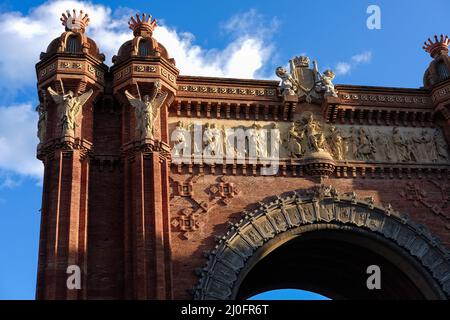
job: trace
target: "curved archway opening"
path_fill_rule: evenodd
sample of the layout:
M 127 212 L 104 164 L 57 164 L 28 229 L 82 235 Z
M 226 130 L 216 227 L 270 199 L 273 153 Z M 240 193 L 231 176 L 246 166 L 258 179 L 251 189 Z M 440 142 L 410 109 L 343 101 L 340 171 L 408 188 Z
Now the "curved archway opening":
M 241 274 L 236 299 L 247 299 L 262 293 L 278 289 L 291 288 L 313 292 L 332 299 L 435 299 L 440 297 L 431 279 L 419 264 L 409 255 L 378 236 L 360 229 L 346 226 L 339 227 L 324 225 L 305 232 L 282 234 L 272 240 L 258 250 Z M 368 278 L 373 274 L 367 272 L 367 268 L 373 265 L 379 266 L 381 289 L 369 289 L 367 285 Z
M 150 44 L 148 40 L 144 39 L 140 40 L 142 41 L 139 41 L 138 51 L 138 55 L 142 57 L 148 56 L 150 53 Z
M 275 290 L 272 290 L 260 293 L 248 298 L 248 300 L 330 300 L 329 298 L 314 292 L 304 290 L 294 289 L 279 289 Z
M 372 198 L 358 200 L 354 192 L 339 194 L 334 188 L 322 186 L 308 191 L 291 193 L 282 197 L 278 196 L 259 204 L 253 211 L 247 212 L 239 222 L 231 225 L 226 234 L 218 239 L 218 243 L 208 255 L 206 266 L 201 269 L 199 282 L 194 291 L 194 299 L 244 299 L 266 291 L 287 288 L 291 288 L 316 292 L 333 299 L 446 299 L 450 294 L 450 263 L 448 251 L 424 226 L 416 224 L 407 217 L 393 210 L 391 206 L 376 206 Z M 380 269 L 381 289 L 372 290 L 367 284 L 371 276 L 367 273 L 373 268 Z
M 81 51 L 81 42 L 79 36 L 75 35 L 70 35 L 67 40 L 65 51 L 69 53 L 80 53 Z

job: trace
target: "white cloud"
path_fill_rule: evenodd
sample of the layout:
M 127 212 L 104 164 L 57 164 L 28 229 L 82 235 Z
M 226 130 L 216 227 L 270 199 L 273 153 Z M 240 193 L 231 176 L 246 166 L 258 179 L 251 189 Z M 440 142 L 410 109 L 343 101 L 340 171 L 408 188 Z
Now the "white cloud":
M 371 61 L 372 56 L 372 52 L 368 51 L 361 53 L 353 56 L 351 59 L 356 63 L 367 63 Z
M 263 39 L 256 37 L 249 37 L 245 36 L 239 37 L 229 44 L 221 51 L 214 49 L 207 50 L 193 44 L 194 36 L 189 33 L 178 33 L 174 30 L 166 27 L 160 27 L 155 30 L 155 38 L 166 47 L 171 57 L 175 58 L 177 67 L 180 69 L 181 74 L 192 75 L 226 77 L 245 78 L 255 78 L 258 71 L 268 59 L 273 48 L 270 44 L 266 44 Z
M 337 75 L 344 75 L 348 74 L 355 68 L 359 65 L 361 64 L 368 63 L 371 61 L 372 56 L 372 52 L 370 51 L 366 51 L 355 55 L 350 58 L 350 61 L 346 62 L 338 62 L 335 67 L 335 71 Z
M 133 37 L 127 23 L 130 15 L 134 10 L 127 8 L 120 8 L 113 12 L 109 7 L 84 1 L 63 0 L 65 1 L 49 1 L 33 9 L 26 15 L 19 12 L 6 12 L 0 14 L 0 38 L 3 43 L 8 43 L 7 50 L 0 50 L 0 72 L 3 76 L 0 80 L 0 91 L 14 95 L 25 87 L 34 86 L 35 78 L 34 64 L 39 60 L 40 51 L 45 51 L 47 46 L 52 40 L 60 35 L 64 30 L 59 19 L 62 13 L 69 9 L 82 9 L 90 15 L 90 24 L 87 30 L 89 36 L 95 40 L 106 57 L 105 63 L 110 64 L 112 56 L 116 54 L 121 44 Z M 232 41 L 222 49 L 206 49 L 194 44 L 194 36 L 186 32 L 180 32 L 164 25 L 157 28 L 155 32 L 155 38 L 167 48 L 171 56 L 177 61 L 177 65 L 182 74 L 232 77 L 253 78 L 268 59 L 273 48 L 267 40 L 277 25 L 275 18 L 271 23 L 269 28 L 264 29 L 264 17 L 253 10 L 249 12 L 234 16 L 224 24 L 223 29 L 232 34 Z
M 233 40 L 221 50 L 216 48 L 206 49 L 194 44 L 195 36 L 188 32 L 179 32 L 163 24 L 159 27 L 155 29 L 154 36 L 159 42 L 165 46 L 171 57 L 175 58 L 177 67 L 180 69 L 180 73 L 186 75 L 212 76 L 223 77 L 246 78 L 254 78 L 258 76 L 258 73 L 268 60 L 274 48 L 269 39 L 279 24 L 275 18 L 267 24 L 263 16 L 254 10 L 249 11 L 232 16 L 229 20 L 222 24 L 222 29 L 227 33 L 232 35 Z
M 348 74 L 352 67 L 349 63 L 345 62 L 340 62 L 338 63 L 337 63 L 335 68 L 336 74 L 341 75 L 343 75 Z
M 38 141 L 36 134 L 37 115 L 34 110 L 32 104 L 20 104 L 6 107 L 0 105 L 0 186 L 11 187 L 17 185 L 20 179 L 16 174 L 34 177 L 41 180 L 43 170 L 41 162 L 36 159 L 36 148 Z
M 73 9 L 82 10 L 90 15 L 90 24 L 87 29 L 88 36 L 95 40 L 100 49 L 106 56 L 105 63 L 110 64 L 112 56 L 116 54 L 121 44 L 133 37 L 127 23 L 130 15 L 136 11 L 128 8 L 119 8 L 113 12 L 108 6 L 96 4 L 88 1 L 62 0 L 64 1 L 48 1 L 32 9 L 26 14 L 19 12 L 0 12 L 0 40 L 8 45 L 0 51 L 0 95 L 1 99 L 0 106 L 0 187 L 13 187 L 25 176 L 29 176 L 42 179 L 42 164 L 35 158 L 37 141 L 36 134 L 37 116 L 32 105 L 38 102 L 23 104 L 16 101 L 31 100 L 35 93 L 35 66 L 42 51 L 46 51 L 47 45 L 64 31 L 60 21 L 61 13 Z M 155 30 L 155 38 L 167 48 L 169 55 L 175 59 L 182 74 L 226 77 L 249 78 L 260 76 L 261 69 L 266 63 L 274 49 L 269 38 L 278 25 L 276 18 L 268 23 L 263 16 L 252 10 L 232 17 L 221 26 L 223 31 L 230 36 L 231 41 L 222 48 L 203 48 L 195 43 L 195 36 L 188 32 L 181 32 L 163 24 Z M 25 98 L 18 99 L 23 93 Z
M 32 86 L 36 80 L 34 66 L 38 62 L 40 53 L 46 50 L 47 46 L 52 40 L 60 35 L 64 30 L 60 20 L 61 13 L 69 9 L 82 9 L 90 15 L 89 35 L 95 38 L 102 50 L 111 58 L 112 54 L 116 52 L 118 46 L 130 37 L 130 32 L 125 32 L 127 27 L 126 20 L 123 21 L 124 27 L 119 27 L 116 21 L 112 20 L 111 9 L 101 5 L 95 5 L 89 2 L 69 1 L 50 1 L 32 9 L 26 16 L 19 12 L 7 12 L 0 14 L 0 38 L 2 42 L 8 44 L 7 50 L 0 50 L 0 71 L 3 76 L 0 82 L 0 88 L 11 94 Z
M 274 31 L 278 28 L 279 22 L 277 18 L 273 16 L 271 20 L 269 20 L 265 16 L 261 14 L 255 9 L 250 9 L 250 10 L 233 16 L 228 20 L 222 24 L 222 28 L 229 33 L 240 36 L 255 37 L 255 35 L 262 38 L 272 35 Z

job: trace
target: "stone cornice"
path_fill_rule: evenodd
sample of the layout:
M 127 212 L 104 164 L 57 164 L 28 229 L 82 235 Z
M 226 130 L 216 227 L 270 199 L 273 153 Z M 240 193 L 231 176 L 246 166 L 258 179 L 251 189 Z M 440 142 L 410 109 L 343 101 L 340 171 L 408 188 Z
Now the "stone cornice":
M 90 141 L 83 139 L 75 138 L 67 136 L 65 137 L 53 139 L 49 141 L 42 145 L 39 145 L 37 149 L 37 158 L 43 161 L 46 156 L 53 154 L 57 151 L 68 151 L 70 152 L 78 149 L 81 153 L 81 157 L 85 157 L 89 155 L 92 151 L 93 145 Z
M 387 179 L 401 179 L 422 178 L 428 176 L 434 176 L 446 180 L 450 179 L 450 165 L 444 164 L 388 163 L 370 163 L 362 161 L 335 161 L 334 168 L 325 168 L 323 169 L 334 171 L 330 176 L 336 178 L 354 178 Z M 176 174 L 199 174 L 245 176 L 260 176 L 264 164 L 256 160 L 251 162 L 247 159 L 244 163 L 235 161 L 233 163 L 219 162 L 190 162 L 185 157 L 183 163 L 171 163 L 172 172 Z M 306 177 L 311 169 L 310 164 L 306 161 L 298 159 L 280 159 L 278 164 L 279 168 L 277 173 L 273 176 L 280 177 L 288 177 L 292 178 L 301 177 Z M 312 169 L 320 169 L 320 166 Z M 266 163 L 265 168 L 268 168 Z
M 434 104 L 436 105 L 446 101 L 450 101 L 450 80 L 440 84 L 433 89 L 431 93 L 431 98 Z
M 103 82 L 105 76 L 108 70 L 108 66 L 91 55 L 87 54 L 78 54 L 56 53 L 48 58 L 37 63 L 36 66 L 38 81 L 42 81 L 46 79 L 50 76 L 57 73 L 69 73 L 73 72 L 78 74 L 86 74 L 90 76 L 95 80 L 100 80 Z M 91 68 L 97 69 L 95 71 Z
M 149 154 L 155 152 L 159 153 L 160 157 L 164 159 L 170 160 L 171 156 L 170 146 L 164 142 L 151 139 L 146 139 L 141 141 L 135 141 L 129 142 L 124 144 L 121 149 L 121 153 L 123 157 L 134 157 L 138 153 Z
M 130 85 L 131 83 L 142 82 L 151 82 L 155 79 L 161 79 L 171 91 L 175 92 L 177 89 L 177 78 L 178 70 L 164 59 L 155 60 L 155 59 L 131 59 L 110 69 L 113 76 L 113 81 L 114 93 L 118 92 Z

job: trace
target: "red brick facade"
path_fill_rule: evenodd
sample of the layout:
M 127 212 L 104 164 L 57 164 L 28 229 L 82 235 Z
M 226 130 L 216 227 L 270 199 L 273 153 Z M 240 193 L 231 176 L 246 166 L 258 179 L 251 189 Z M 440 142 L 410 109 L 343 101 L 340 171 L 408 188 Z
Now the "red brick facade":
M 430 234 L 441 239 L 432 246 L 439 253 L 431 263 L 426 262 L 428 246 L 415 259 L 423 262 L 438 288 L 435 297 L 448 297 L 450 293 L 450 262 L 444 252 L 450 245 L 450 167 L 449 160 L 437 162 L 360 160 L 330 160 L 324 164 L 318 160 L 308 163 L 300 158 L 281 156 L 278 174 L 263 177 L 260 164 L 217 162 L 213 164 L 190 161 L 180 164 L 174 163 L 171 154 L 175 142 L 170 139 L 178 121 L 250 126 L 255 122 L 267 126 L 276 123 L 284 130 L 306 112 L 312 112 L 325 125 L 362 127 L 390 133 L 393 127 L 401 127 L 402 132 L 419 132 L 423 129 L 438 130 L 450 141 L 450 78 L 442 74 L 443 66 L 450 70 L 445 38 L 431 42 L 433 61 L 426 73 L 426 87 L 422 89 L 400 89 L 358 86 L 336 86 L 337 95 L 314 101 L 281 94 L 278 81 L 246 80 L 182 76 L 164 47 L 151 37 L 155 24 L 146 16 L 130 24 L 135 38 L 125 43 L 113 59 L 114 65 L 108 69 L 94 41 L 86 37 L 83 28 L 66 27 L 66 32 L 50 44 L 37 66 L 39 97 L 46 110 L 45 134 L 38 148 L 38 157 L 45 165 L 37 292 L 37 299 L 182 299 L 196 297 L 205 298 L 202 292 L 208 291 L 205 270 L 212 270 L 205 257 L 205 251 L 213 251 L 219 238 L 247 212 L 258 208 L 271 197 L 299 190 L 311 190 L 320 185 L 332 186 L 339 194 L 357 193 L 357 198 L 408 216 L 407 226 L 424 225 Z M 133 97 L 152 96 L 158 80 L 166 97 L 158 112 L 151 137 L 138 136 L 138 118 L 126 92 Z M 70 90 L 78 97 L 92 89 L 93 93 L 74 115 L 75 130 L 63 131 L 61 109 L 72 107 L 61 102 Z M 69 290 L 66 286 L 68 265 L 79 265 L 82 271 L 82 290 Z M 79 41 L 79 51 L 68 50 L 71 35 Z

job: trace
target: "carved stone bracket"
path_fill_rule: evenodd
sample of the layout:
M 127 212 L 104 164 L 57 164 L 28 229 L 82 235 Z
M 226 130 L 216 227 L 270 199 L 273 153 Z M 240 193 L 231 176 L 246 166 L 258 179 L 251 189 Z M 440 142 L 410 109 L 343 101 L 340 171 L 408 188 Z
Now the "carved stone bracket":
M 170 161 L 171 157 L 170 146 L 167 144 L 161 141 L 150 139 L 142 139 L 144 140 L 131 142 L 126 144 L 121 148 L 122 154 L 125 157 L 133 156 L 135 153 L 140 152 L 147 153 L 158 152 L 162 158 Z

